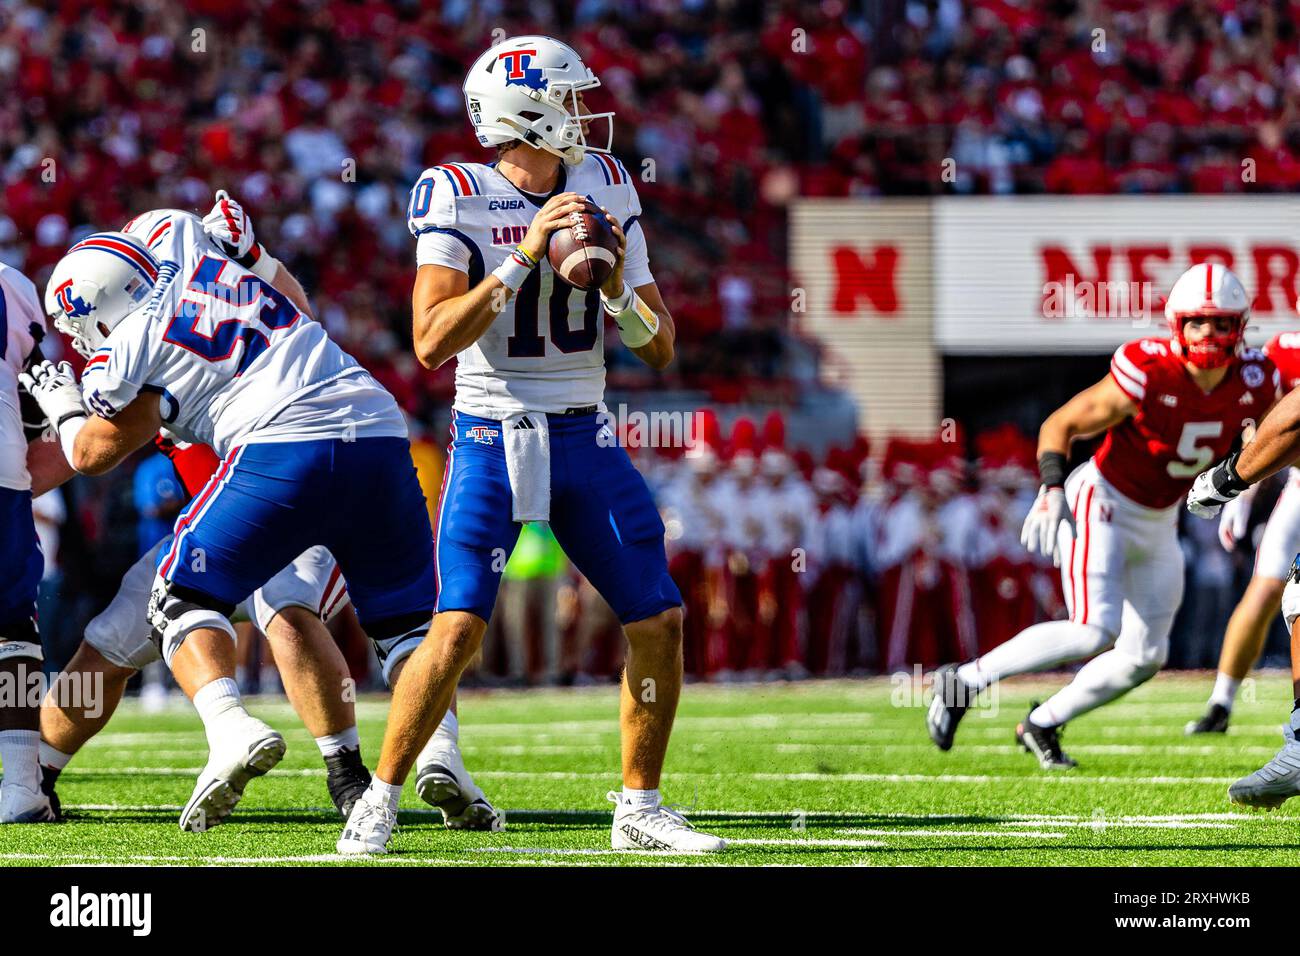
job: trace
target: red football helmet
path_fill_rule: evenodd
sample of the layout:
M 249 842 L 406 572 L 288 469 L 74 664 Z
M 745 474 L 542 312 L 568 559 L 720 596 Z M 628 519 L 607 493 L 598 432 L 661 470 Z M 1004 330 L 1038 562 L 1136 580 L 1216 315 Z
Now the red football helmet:
M 1239 351 L 1250 312 L 1250 299 L 1241 281 L 1226 267 L 1212 263 L 1201 263 L 1186 271 L 1175 283 L 1165 303 L 1165 312 L 1177 354 L 1191 365 L 1205 370 L 1227 365 Z M 1215 329 L 1198 341 L 1191 343 L 1185 338 L 1185 323 L 1192 318 L 1228 319 L 1227 330 Z

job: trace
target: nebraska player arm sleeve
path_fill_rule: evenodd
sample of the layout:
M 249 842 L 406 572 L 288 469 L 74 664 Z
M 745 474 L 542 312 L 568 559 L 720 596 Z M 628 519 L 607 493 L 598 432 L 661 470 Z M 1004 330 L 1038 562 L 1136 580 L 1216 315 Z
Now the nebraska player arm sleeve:
M 1140 404 L 1144 398 L 1147 381 L 1146 372 L 1139 368 L 1128 352 L 1137 343 L 1129 343 L 1117 349 L 1112 358 L 1110 369 L 1111 375 L 1124 393 L 1136 403 Z

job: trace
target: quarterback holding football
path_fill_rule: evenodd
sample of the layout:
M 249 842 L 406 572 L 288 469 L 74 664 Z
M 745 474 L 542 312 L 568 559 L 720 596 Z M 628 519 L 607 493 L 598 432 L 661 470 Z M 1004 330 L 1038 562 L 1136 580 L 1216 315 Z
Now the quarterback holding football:
M 664 368 L 673 358 L 674 325 L 650 271 L 636 190 L 625 167 L 611 155 L 613 113 L 590 113 L 582 96 L 601 83 L 571 47 L 542 35 L 507 39 L 483 53 L 470 68 L 463 87 L 468 116 L 481 145 L 497 152 L 494 163 L 444 163 L 425 170 L 411 191 L 408 213 L 418 267 L 413 294 L 414 345 L 419 360 L 431 370 L 456 357 L 456 387 L 451 440 L 435 531 L 438 597 L 433 629 L 409 660 L 396 685 L 383 748 L 370 789 L 354 807 L 337 848 L 343 853 L 384 853 L 394 826 L 399 791 L 425 741 L 442 718 L 463 670 L 478 650 L 494 605 L 504 563 L 526 521 L 547 521 L 566 554 L 602 595 L 621 621 L 628 645 L 620 708 L 623 790 L 608 796 L 616 804 L 611 845 L 616 849 L 721 851 L 724 841 L 698 832 L 659 800 L 660 776 L 682 681 L 682 597 L 668 572 L 662 523 L 649 489 L 603 419 L 605 314 L 612 315 L 623 344 L 654 369 Z M 581 225 L 581 237 L 593 238 L 594 208 L 604 213 L 618 250 L 598 287 L 571 286 L 552 266 L 552 234 Z M 598 124 L 606 128 L 602 143 L 591 133 Z

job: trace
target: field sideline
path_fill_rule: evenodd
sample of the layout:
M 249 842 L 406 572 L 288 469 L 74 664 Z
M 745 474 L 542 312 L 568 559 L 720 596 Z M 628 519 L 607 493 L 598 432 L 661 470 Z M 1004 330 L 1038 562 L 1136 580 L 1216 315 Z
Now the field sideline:
M 910 690 L 888 679 L 686 689 L 663 790 L 668 801 L 688 806 L 691 819 L 734 844 L 722 857 L 610 852 L 607 792 L 618 785 L 617 697 L 612 687 L 564 691 L 466 692 L 461 707 L 462 740 L 468 765 L 508 820 L 500 834 L 451 833 L 408 789 L 392 854 L 371 862 L 336 857 L 332 847 L 342 824 L 329 806 L 317 750 L 284 702 L 253 702 L 250 709 L 285 732 L 290 749 L 281 767 L 252 786 L 232 821 L 203 835 L 181 834 L 175 822 L 205 752 L 201 726 L 186 704 L 148 715 L 130 701 L 62 776 L 59 787 L 68 822 L 0 829 L 0 864 L 530 865 L 777 864 L 835 865 L 1294 865 L 1300 857 L 1300 800 L 1272 814 L 1243 812 L 1227 803 L 1226 786 L 1275 754 L 1290 703 L 1290 681 L 1278 671 L 1248 684 L 1227 737 L 1189 739 L 1182 725 L 1199 714 L 1213 678 L 1207 674 L 1167 674 L 1067 728 L 1062 743 L 1081 766 L 1069 773 L 1045 774 L 1014 745 L 1011 732 L 1030 702 L 1063 683 L 1064 676 L 1008 682 L 993 713 L 968 715 L 951 754 L 936 752 L 925 735 L 921 705 L 909 706 Z M 388 701 L 370 697 L 359 704 L 364 754 L 374 763 Z

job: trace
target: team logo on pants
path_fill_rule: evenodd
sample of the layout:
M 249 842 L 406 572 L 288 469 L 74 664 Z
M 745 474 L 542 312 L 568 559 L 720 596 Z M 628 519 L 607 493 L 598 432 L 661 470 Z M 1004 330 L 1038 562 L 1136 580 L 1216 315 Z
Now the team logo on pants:
M 499 430 L 488 426 L 476 425 L 466 430 L 466 435 L 478 443 L 490 445 L 494 444 L 494 439 L 500 435 Z

